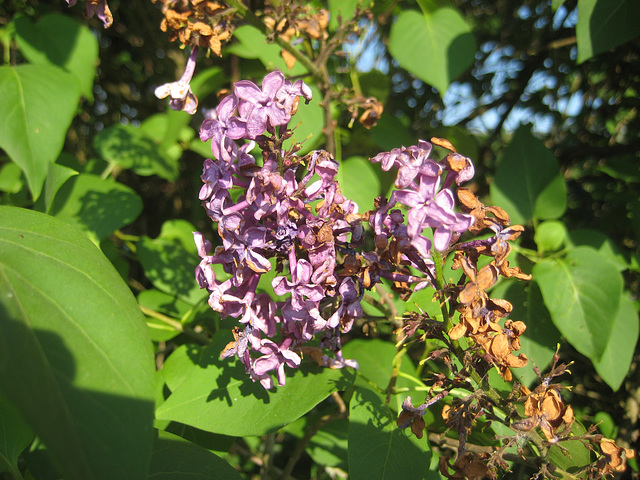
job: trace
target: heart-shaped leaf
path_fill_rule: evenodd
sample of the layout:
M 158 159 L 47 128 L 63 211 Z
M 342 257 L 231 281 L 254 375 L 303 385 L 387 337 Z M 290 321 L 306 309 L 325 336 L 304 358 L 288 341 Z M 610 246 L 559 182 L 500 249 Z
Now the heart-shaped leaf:
M 566 186 L 560 172 L 558 162 L 551 151 L 546 148 L 543 143 L 534 137 L 526 127 L 521 127 L 517 131 L 499 161 L 494 181 L 491 185 L 491 197 L 494 204 L 499 205 L 511 216 L 512 224 L 522 224 L 535 219 L 555 219 L 560 217 L 566 209 Z
M 544 301 L 558 330 L 579 352 L 595 361 L 599 360 L 607 347 L 614 324 L 612 320 L 617 315 L 623 286 L 623 279 L 613 264 L 591 247 L 581 247 L 574 248 L 565 258 L 545 260 L 535 265 L 532 273 L 540 287 Z
M 476 50 L 476 44 L 470 28 L 455 7 L 451 4 L 436 2 L 424 2 L 423 13 L 412 10 L 402 11 L 392 25 L 389 40 L 389 51 L 401 66 L 438 90 L 442 97 L 451 83 L 473 63 Z
M 129 288 L 97 247 L 76 229 L 57 219 L 37 212 L 11 207 L 0 207 L 0 388 L 47 447 L 64 477 L 73 480 L 145 478 L 151 453 L 155 371 L 152 347 L 143 316 Z
M 0 147 L 4 149 L 11 159 L 21 167 L 25 174 L 33 197 L 38 198 L 50 164 L 57 158 L 62 149 L 67 131 L 75 113 L 80 95 L 78 83 L 72 75 L 56 67 L 47 65 L 21 65 L 14 67 L 0 67 Z

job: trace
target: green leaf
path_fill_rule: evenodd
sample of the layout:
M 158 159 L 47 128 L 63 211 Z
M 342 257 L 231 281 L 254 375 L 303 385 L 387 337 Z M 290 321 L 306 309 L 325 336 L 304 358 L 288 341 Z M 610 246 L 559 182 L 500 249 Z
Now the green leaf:
M 8 472 L 16 479 L 22 479 L 18 465 L 18 459 L 23 450 L 30 444 L 34 437 L 33 432 L 23 419 L 18 411 L 0 391 L 0 472 Z
M 538 251 L 542 253 L 546 252 L 557 251 L 562 247 L 568 234 L 567 228 L 563 222 L 550 220 L 541 223 L 535 228 L 534 240 L 538 248 Z
M 144 270 L 145 274 L 155 287 L 169 294 L 177 296 L 191 305 L 195 305 L 207 294 L 206 290 L 201 290 L 195 279 L 195 269 L 200 261 L 193 247 L 193 237 L 191 233 L 194 229 L 188 222 L 165 222 L 159 236 L 155 239 L 143 236 L 138 243 L 137 253 Z M 191 243 L 186 241 L 184 227 L 190 229 L 188 233 L 191 237 Z M 185 244 L 190 245 L 187 249 Z
M 341 192 L 349 199 L 355 201 L 358 205 L 358 211 L 361 213 L 374 209 L 374 198 L 381 194 L 381 182 L 376 172 L 376 168 L 367 158 L 354 156 L 342 161 L 336 178 L 339 183 Z
M 542 261 L 534 266 L 533 275 L 540 287 L 545 304 L 549 310 L 553 322 L 562 334 L 579 352 L 596 362 L 601 358 L 609 342 L 613 327 L 612 319 L 617 315 L 623 284 L 623 279 L 615 267 L 604 257 L 590 247 L 576 247 L 564 258 Z
M 356 373 L 350 368 L 333 370 L 305 362 L 295 371 L 287 368 L 286 386 L 277 386 L 271 391 L 265 390 L 260 383 L 254 383 L 240 362 L 218 359 L 223 345 L 213 344 L 202 351 L 196 347 L 190 348 L 187 353 L 192 360 L 192 366 L 188 371 L 188 376 L 182 380 L 163 405 L 156 410 L 156 418 L 163 420 L 172 420 L 210 432 L 236 436 L 255 436 L 274 431 L 302 416 L 335 391 L 346 389 L 353 381 Z
M 242 480 L 240 474 L 228 463 L 213 453 L 178 436 L 164 431 L 159 431 L 154 448 L 148 480 L 173 480 L 183 478 L 221 480 Z
M 354 15 L 357 6 L 362 3 L 361 0 L 328 0 L 329 20 L 329 27 L 333 32 L 338 28 L 339 24 L 338 16 L 340 19 L 342 24 L 350 22 Z
M 54 216 L 71 224 L 83 231 L 98 244 L 116 230 L 133 222 L 138 216 L 142 210 L 142 202 L 139 196 L 128 187 L 112 180 L 104 179 L 92 174 L 80 174 L 68 180 L 60 189 L 54 200 L 49 213 Z
M 303 75 L 309 72 L 297 61 L 290 70 L 281 56 L 281 48 L 277 45 L 273 43 L 268 43 L 264 34 L 254 27 L 249 25 L 244 25 L 237 28 L 234 32 L 234 36 L 240 43 L 242 50 L 234 50 L 234 53 L 245 58 L 258 58 L 268 70 L 280 70 L 287 76 Z
M 44 186 L 44 213 L 48 213 L 52 206 L 55 197 L 59 190 L 66 181 L 73 176 L 78 175 L 78 172 L 72 169 L 56 163 L 49 164 L 49 169 Z
M 499 161 L 496 173 L 490 191 L 493 204 L 500 205 L 510 216 L 513 224 L 523 224 L 535 219 L 557 219 L 565 212 L 567 192 L 565 184 L 555 157 L 542 143 L 531 134 L 528 128 L 522 127 L 517 130 Z
M 620 253 L 619 248 L 609 237 L 600 231 L 587 229 L 573 229 L 568 232 L 567 245 L 573 247 L 581 245 L 589 246 L 597 250 L 600 254 L 608 259 L 616 266 L 619 271 L 623 271 L 627 269 L 628 265 L 622 253 Z
M 591 455 L 589 451 L 582 441 L 576 440 L 561 442 L 562 449 L 555 445 L 550 447 L 549 452 L 549 460 L 550 462 L 571 475 L 569 478 L 576 478 L 573 473 L 591 462 Z M 576 420 L 571 427 L 571 432 L 572 436 L 579 436 L 586 434 L 586 429 Z
M 138 296 L 138 303 L 142 306 L 169 317 L 178 322 L 180 322 L 181 317 L 188 313 L 192 306 L 174 296 L 154 289 L 149 289 L 141 292 Z M 167 341 L 179 335 L 181 331 L 167 323 L 155 318 L 148 316 L 147 323 L 152 341 Z
M 51 65 L 59 67 L 73 75 L 79 83 L 81 93 L 89 100 L 93 100 L 93 86 L 98 60 L 98 41 L 87 26 L 66 15 L 53 13 L 45 15 L 35 25 L 28 17 L 21 16 L 15 19 L 16 37 L 21 52 L 30 63 L 40 65 Z
M 578 0 L 578 21 L 576 27 L 576 33 L 578 48 L 578 63 L 581 63 L 599 54 L 610 50 L 631 40 L 640 34 L 640 10 L 636 0 Z
M 553 324 L 550 314 L 545 305 L 538 284 L 534 282 L 524 282 L 513 279 L 500 282 L 491 292 L 491 297 L 505 299 L 513 305 L 513 310 L 510 316 L 513 320 L 521 320 L 526 324 L 527 328 L 523 335 L 519 336 L 521 347 L 517 353 L 525 353 L 530 363 L 523 368 L 512 369 L 514 376 L 520 379 L 522 384 L 529 386 L 539 379 L 533 370 L 533 365 L 538 366 L 543 373 L 551 363 L 557 346 L 561 339 L 561 334 Z
M 628 294 L 622 293 L 618 313 L 613 320 L 612 332 L 605 350 L 601 358 L 593 362 L 596 370 L 605 382 L 616 392 L 620 387 L 629 370 L 640 331 L 638 320 L 638 306 L 630 300 Z
M 285 149 L 295 142 L 303 144 L 298 154 L 301 155 L 308 152 L 317 146 L 321 141 L 323 137 L 322 133 L 324 125 L 324 113 L 323 108 L 319 105 L 322 99 L 322 95 L 315 85 L 310 85 L 313 97 L 309 104 L 305 104 L 304 100 L 301 100 L 296 114 L 293 115 L 289 123 L 289 127 L 294 129 L 294 135 L 289 141 L 285 142 Z
M 17 193 L 23 188 L 24 182 L 22 175 L 22 171 L 18 165 L 9 161 L 0 166 L 0 191 L 1 191 L 13 194 Z
M 72 480 L 111 479 L 139 479 L 146 475 L 152 444 L 152 424 L 154 397 L 154 369 L 153 353 L 143 317 L 130 290 L 97 247 L 74 228 L 52 217 L 32 211 L 10 207 L 0 207 L 0 369 L 0 387 L 51 453 L 65 478 Z
M 339 419 L 330 422 L 319 429 L 311 439 L 305 450 L 316 464 L 331 467 L 338 467 L 346 470 L 347 466 L 348 444 L 348 434 L 349 422 L 345 419 Z
M 386 389 L 393 371 L 393 361 L 397 351 L 394 344 L 380 339 L 356 339 L 349 342 L 344 346 L 343 351 L 345 358 L 355 359 L 359 365 L 356 385 L 370 388 L 369 381 L 382 391 Z M 401 359 L 400 372 L 408 376 L 413 376 L 416 370 L 408 355 L 403 355 Z M 417 383 L 413 382 L 406 377 L 402 376 L 397 379 L 396 387 L 407 388 L 422 386 L 421 382 Z M 390 403 L 391 408 L 398 410 L 406 394 L 401 395 L 393 395 L 396 401 Z M 413 394 L 416 399 L 420 396 Z
M 144 176 L 157 175 L 166 180 L 175 181 L 178 175 L 178 162 L 181 152 L 162 149 L 162 140 L 157 141 L 147 135 L 143 129 L 128 125 L 118 124 L 102 131 L 95 137 L 94 146 L 97 152 L 104 160 L 132 170 L 139 175 Z
M 409 146 L 417 143 L 417 139 L 412 136 L 409 127 L 409 121 L 407 117 L 399 118 L 387 113 L 383 113 L 376 126 L 372 127 L 370 131 L 371 136 L 378 147 L 385 151 L 389 151 L 400 146 Z
M 67 131 L 75 114 L 80 94 L 78 85 L 73 76 L 57 67 L 45 65 L 22 65 L 15 67 L 0 67 L 0 136 L 0 145 L 14 162 L 18 164 L 26 175 L 30 190 L 35 200 L 39 197 L 49 166 L 58 156 L 62 149 Z
M 431 454 L 426 437 L 418 441 L 409 430 L 401 430 L 397 427 L 396 418 L 373 391 L 359 387 L 351 399 L 348 440 L 348 458 L 350 478 L 357 479 L 422 479 L 428 474 Z
M 403 10 L 392 24 L 389 39 L 389 51 L 401 66 L 427 83 L 437 88 L 441 96 L 445 94 L 451 82 L 464 72 L 473 62 L 476 49 L 476 43 L 470 28 L 456 8 L 447 1 L 437 5 L 429 5 L 422 13 L 412 10 Z

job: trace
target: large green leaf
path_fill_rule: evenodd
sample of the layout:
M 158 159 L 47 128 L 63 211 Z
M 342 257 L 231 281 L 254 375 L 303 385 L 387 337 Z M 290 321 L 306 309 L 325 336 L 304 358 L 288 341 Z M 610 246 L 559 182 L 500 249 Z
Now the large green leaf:
M 566 186 L 555 157 L 542 143 L 531 134 L 528 128 L 522 126 L 515 134 L 499 161 L 494 181 L 491 185 L 491 197 L 494 204 L 499 205 L 510 215 L 513 224 L 519 224 L 526 223 L 534 219 L 552 219 L 559 218 L 564 212 L 566 208 Z
M 601 358 L 593 362 L 596 370 L 606 383 L 615 391 L 619 389 L 629 370 L 640 331 L 638 319 L 638 305 L 632 302 L 624 292 L 620 300 L 619 312 L 613 320 L 612 332 L 606 348 Z
M 0 147 L 4 149 L 11 159 L 21 167 L 27 178 L 33 198 L 39 197 L 49 166 L 58 156 L 63 146 L 67 130 L 75 114 L 80 94 L 78 83 L 72 75 L 57 67 L 46 65 L 21 65 L 16 67 L 0 66 Z
M 308 105 L 301 99 L 296 115 L 293 115 L 288 127 L 294 129 L 294 136 L 287 142 L 285 142 L 285 149 L 295 142 L 300 143 L 302 147 L 298 153 L 300 155 L 308 152 L 317 146 L 321 141 L 323 137 L 322 133 L 324 125 L 324 111 L 320 104 L 322 100 L 322 95 L 315 85 L 310 86 L 313 97 Z
M 82 94 L 88 99 L 93 99 L 93 85 L 98 59 L 98 44 L 97 40 L 88 27 L 68 16 L 54 13 L 45 15 L 35 24 L 29 19 L 23 16 L 16 18 L 15 22 L 17 42 L 22 54 L 32 64 L 57 66 L 72 74 L 77 79 Z
M 128 287 L 97 247 L 73 227 L 52 217 L 32 211 L 10 207 L 0 207 L 0 387 L 47 447 L 65 478 L 74 480 L 107 479 L 139 479 L 146 475 L 152 444 L 152 425 L 154 394 L 154 367 L 153 354 L 144 319 Z
M 397 427 L 396 418 L 373 391 L 359 387 L 352 398 L 350 405 L 350 418 L 348 440 L 348 458 L 350 478 L 356 480 L 365 479 L 369 480 L 380 479 L 401 479 L 405 480 L 425 478 L 428 472 L 431 454 L 426 438 L 419 440 L 411 434 L 410 429 L 402 430 Z
M 232 480 L 242 480 L 240 474 L 225 461 L 213 453 L 178 436 L 164 431 L 159 431 L 152 457 L 148 480 L 173 480 L 187 478 L 191 479 Z
M 204 350 L 193 347 L 188 352 L 191 358 L 191 366 L 186 377 L 180 382 L 164 404 L 157 409 L 156 418 L 163 420 L 172 420 L 207 431 L 235 436 L 261 435 L 278 429 L 302 416 L 335 391 L 346 389 L 353 381 L 356 373 L 350 368 L 333 370 L 305 362 L 294 371 L 287 368 L 286 386 L 277 386 L 271 391 L 265 390 L 260 383 L 254 383 L 240 362 L 219 359 L 222 344 L 213 344 Z M 186 368 L 183 360 L 181 368 Z
M 580 246 L 574 249 L 564 258 L 544 260 L 534 266 L 533 275 L 540 287 L 545 304 L 555 325 L 562 334 L 579 352 L 595 361 L 599 360 L 607 347 L 614 325 L 612 319 L 616 317 L 623 286 L 623 279 L 613 264 L 591 247 Z
M 451 83 L 473 63 L 476 49 L 476 43 L 470 28 L 456 8 L 450 2 L 422 1 L 423 12 L 407 10 L 401 12 L 391 26 L 389 41 L 389 51 L 401 66 L 427 83 L 437 88 L 442 97 Z
M 97 243 L 104 239 L 116 230 L 129 224 L 135 220 L 142 210 L 142 202 L 139 196 L 128 187 L 112 180 L 103 179 L 98 176 L 90 174 L 80 174 L 68 180 L 59 190 L 50 209 L 50 214 L 75 226 L 83 231 Z
M 578 63 L 582 63 L 596 55 L 607 51 L 617 46 L 625 43 L 640 35 L 640 10 L 637 0 L 578 0 L 578 21 L 576 27 L 576 32 L 578 48 Z
M 0 472 L 7 472 L 16 479 L 22 479 L 18 465 L 18 458 L 22 452 L 34 438 L 33 432 L 23 419 L 19 412 L 0 391 Z

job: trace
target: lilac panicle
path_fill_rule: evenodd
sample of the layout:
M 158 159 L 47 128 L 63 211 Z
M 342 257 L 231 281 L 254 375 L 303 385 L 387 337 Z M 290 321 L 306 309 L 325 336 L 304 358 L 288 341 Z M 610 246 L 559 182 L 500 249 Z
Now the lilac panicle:
M 198 231 L 193 234 L 201 260 L 196 269 L 196 279 L 200 287 L 209 291 L 209 305 L 222 316 L 234 316 L 245 329 L 236 328 L 235 339 L 223 352 L 223 358 L 234 355 L 242 362 L 251 378 L 268 389 L 276 386 L 286 382 L 285 367 L 294 368 L 300 365 L 303 345 L 314 338 L 320 338 L 320 346 L 331 353 L 312 356 L 320 364 L 330 368 L 357 367 L 357 363 L 342 356 L 340 334 L 348 331 L 363 314 L 361 300 L 365 289 L 370 289 L 384 277 L 414 290 L 431 285 L 435 272 L 431 249 L 446 250 L 454 237 L 468 229 L 472 222 L 471 216 L 456 212 L 450 185 L 467 180 L 474 169 L 466 157 L 455 158 L 456 172 L 449 164 L 430 159 L 432 144 L 421 140 L 417 145 L 380 154 L 370 160 L 382 165 L 383 170 L 396 169 L 395 190 L 389 199 L 378 199 L 375 210 L 361 214 L 356 204 L 343 195 L 336 179 L 339 165 L 327 151 L 315 151 L 301 158 L 282 148 L 284 140 L 292 135 L 287 126 L 298 107 L 300 98 L 311 101 L 311 89 L 300 80 L 292 84 L 277 70 L 264 77 L 261 87 L 248 80 L 237 81 L 232 93 L 221 101 L 217 109 L 206 114 L 200 133 L 201 141 L 211 140 L 212 158 L 204 161 L 199 197 L 210 218 L 216 223 L 221 245 L 214 248 Z M 277 299 L 258 291 L 261 277 L 276 268 L 270 286 Z M 373 230 L 375 250 L 366 251 L 362 223 L 368 221 Z M 256 143 L 261 148 L 261 163 L 249 153 Z M 217 279 L 212 267 L 219 263 L 227 276 Z M 433 229 L 433 241 L 424 235 L 425 228 Z M 181 81 L 190 81 L 186 72 Z

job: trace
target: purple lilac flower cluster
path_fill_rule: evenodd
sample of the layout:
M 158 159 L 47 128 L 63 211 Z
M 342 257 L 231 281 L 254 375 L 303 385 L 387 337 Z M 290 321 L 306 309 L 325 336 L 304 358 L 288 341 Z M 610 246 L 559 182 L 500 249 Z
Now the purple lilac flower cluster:
M 431 242 L 421 234 L 424 228 L 433 226 L 435 247 L 441 250 L 447 247 L 453 235 L 465 231 L 472 223 L 471 216 L 453 212 L 453 197 L 448 187 L 453 180 L 466 179 L 473 171 L 470 162 L 456 172 L 444 164 L 428 159 L 431 147 L 427 142 L 379 155 L 371 161 L 382 163 L 384 169 L 397 168 L 396 190 L 389 201 L 379 198 L 377 210 L 359 214 L 355 203 L 342 195 L 336 177 L 339 165 L 326 151 L 315 151 L 304 157 L 297 156 L 298 145 L 286 150 L 281 146 L 292 134 L 287 125 L 297 110 L 300 98 L 311 101 L 311 89 L 301 81 L 290 83 L 279 70 L 265 76 L 261 88 L 249 81 L 236 82 L 233 90 L 203 122 L 200 134 L 202 141 L 212 140 L 213 159 L 205 160 L 199 197 L 210 218 L 217 224 L 221 245 L 215 248 L 197 231 L 194 235 L 201 261 L 196 270 L 196 278 L 201 288 L 209 290 L 209 305 L 223 316 L 236 317 L 245 328 L 234 330 L 235 341 L 228 345 L 221 357 L 237 356 L 253 380 L 270 390 L 275 384 L 270 372 L 275 371 L 279 386 L 285 383 L 285 365 L 295 369 L 300 363 L 303 350 L 320 363 L 331 368 L 358 367 L 354 361 L 343 359 L 339 333 L 349 331 L 355 320 L 363 315 L 360 302 L 364 292 L 386 277 L 399 284 L 428 285 L 433 274 L 430 258 Z M 268 294 L 256 291 L 262 275 L 274 268 L 279 274 L 271 282 L 272 292 L 287 299 L 275 302 Z M 366 252 L 363 224 L 368 220 L 375 233 L 375 250 Z M 230 278 L 217 279 L 212 266 L 220 263 Z M 262 152 L 261 163 L 250 154 L 257 142 Z M 304 347 L 314 336 L 320 340 L 319 348 Z M 408 207 L 409 227 L 404 222 L 404 214 L 395 205 Z M 439 181 L 444 170 L 449 171 L 442 186 Z

